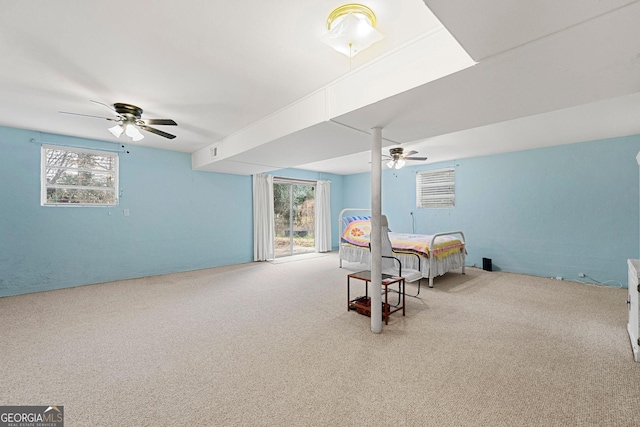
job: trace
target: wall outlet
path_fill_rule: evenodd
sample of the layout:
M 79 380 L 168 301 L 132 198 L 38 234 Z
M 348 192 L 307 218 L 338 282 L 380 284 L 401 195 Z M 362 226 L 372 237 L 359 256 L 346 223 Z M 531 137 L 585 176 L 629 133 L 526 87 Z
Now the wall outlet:
M 578 276 L 578 277 L 583 278 L 587 276 L 583 273 L 579 273 Z
M 123 211 L 123 215 L 126 217 L 130 216 L 130 210 L 128 209 L 124 209 Z

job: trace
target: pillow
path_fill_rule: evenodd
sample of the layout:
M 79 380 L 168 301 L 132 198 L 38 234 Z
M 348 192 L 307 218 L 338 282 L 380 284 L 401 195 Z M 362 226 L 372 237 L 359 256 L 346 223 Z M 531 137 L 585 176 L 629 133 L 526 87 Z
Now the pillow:
M 368 218 L 367 220 L 355 220 L 351 221 L 342 234 L 341 239 L 343 241 L 357 246 L 368 247 L 370 240 L 371 223 Z
M 371 217 L 369 216 L 350 216 L 346 217 L 343 217 L 342 220 L 343 230 L 346 230 L 350 223 L 354 221 L 370 221 Z M 388 227 L 388 232 L 392 232 L 393 231 L 389 228 Z
M 349 216 L 347 217 L 343 217 L 342 220 L 343 229 L 346 229 L 351 222 L 359 220 L 363 220 L 368 221 L 370 220 L 370 216 Z

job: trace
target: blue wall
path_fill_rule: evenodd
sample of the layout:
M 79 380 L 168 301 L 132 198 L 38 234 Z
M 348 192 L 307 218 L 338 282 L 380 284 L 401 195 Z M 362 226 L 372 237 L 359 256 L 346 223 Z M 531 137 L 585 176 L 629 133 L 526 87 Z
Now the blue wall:
M 253 259 L 252 198 L 251 177 L 192 171 L 190 154 L 129 146 L 130 154 L 120 153 L 120 188 L 122 194 L 119 207 L 40 207 L 40 144 L 31 140 L 93 148 L 118 149 L 119 145 L 10 128 L 0 126 L 0 265 L 0 296 L 32 292 L 137 277 L 247 262 Z M 129 209 L 130 217 L 123 216 L 123 209 Z
M 383 171 L 382 200 L 383 212 L 388 216 L 391 229 L 401 232 L 412 232 L 412 212 L 415 219 L 415 233 L 427 234 L 451 230 L 463 230 L 468 243 L 467 265 L 481 266 L 483 257 L 491 258 L 495 269 L 526 274 L 580 280 L 578 274 L 583 273 L 600 282 L 626 286 L 626 259 L 639 257 L 639 168 L 635 157 L 640 150 L 640 135 L 482 157 Z M 415 176 L 417 171 L 439 169 L 453 166 L 456 171 L 456 207 L 449 209 L 416 209 L 415 204 Z M 348 207 L 370 207 L 370 174 L 346 176 L 343 189 Z
M 130 146 L 130 154 L 120 154 L 120 186 L 122 193 L 119 207 L 40 207 L 40 144 L 31 139 L 53 143 L 116 150 L 118 145 L 0 126 L 0 296 L 16 294 L 253 261 L 252 198 L 251 177 L 192 171 L 190 154 Z M 635 157 L 640 150 L 640 135 L 411 167 L 383 172 L 383 208 L 393 230 L 422 233 L 461 229 L 466 233 L 469 255 L 466 264 L 481 266 L 483 257 L 492 258 L 494 267 L 505 271 L 578 280 L 578 272 L 608 284 L 626 283 L 626 259 L 639 257 L 640 190 L 639 169 Z M 284 168 L 271 174 L 289 178 L 331 181 L 332 217 L 336 219 L 342 207 L 370 207 L 370 174 L 344 176 Z M 456 167 L 456 207 L 451 209 L 415 209 L 415 175 L 418 170 Z M 332 222 L 333 248 L 338 246 L 337 221 Z M 123 217 L 123 209 L 129 209 L 131 216 Z

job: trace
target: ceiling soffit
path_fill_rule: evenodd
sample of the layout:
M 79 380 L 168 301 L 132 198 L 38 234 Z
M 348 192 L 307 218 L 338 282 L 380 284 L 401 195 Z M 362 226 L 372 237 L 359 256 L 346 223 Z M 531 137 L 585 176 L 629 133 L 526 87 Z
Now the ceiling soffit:
M 474 65 L 475 63 L 458 44 L 446 29 L 440 27 L 385 55 L 351 72 L 321 89 L 238 132 L 213 144 L 220 149 L 215 157 L 211 155 L 211 145 L 192 153 L 192 165 L 195 170 L 218 171 L 225 160 L 244 161 L 242 154 L 265 144 L 269 144 L 279 139 L 330 120 L 335 117 L 381 101 L 398 93 L 407 91 Z M 285 162 L 284 167 L 290 167 L 301 163 L 297 150 L 279 154 L 279 164 Z M 347 154 L 358 149 L 356 144 L 342 146 L 340 154 Z M 335 156 L 335 152 L 326 151 L 326 155 Z M 263 156 L 264 166 L 269 167 Z M 266 150 L 267 154 L 276 150 Z

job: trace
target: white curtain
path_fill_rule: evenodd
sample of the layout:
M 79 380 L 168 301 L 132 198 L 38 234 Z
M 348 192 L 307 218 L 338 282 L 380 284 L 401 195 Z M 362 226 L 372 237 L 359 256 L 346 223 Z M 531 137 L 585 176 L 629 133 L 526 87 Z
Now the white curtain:
M 254 261 L 263 261 L 275 258 L 274 239 L 275 235 L 274 212 L 274 201 L 273 176 L 265 174 L 257 174 L 253 176 L 253 211 L 254 233 Z
M 315 199 L 315 252 L 326 252 L 331 251 L 332 247 L 331 238 L 331 221 L 330 198 L 330 181 L 317 181 Z

